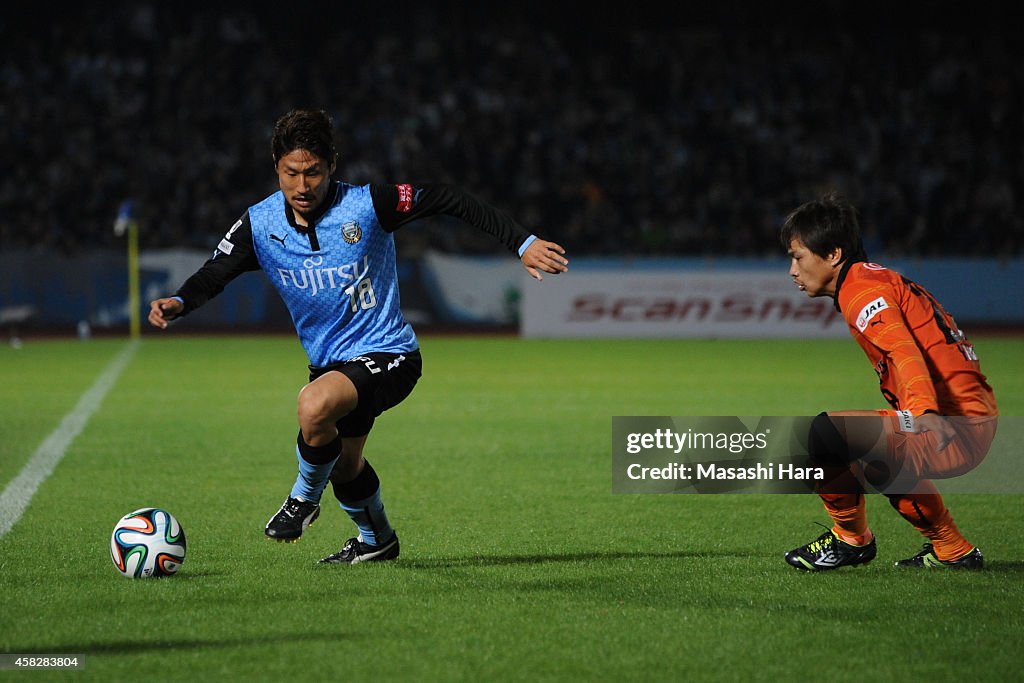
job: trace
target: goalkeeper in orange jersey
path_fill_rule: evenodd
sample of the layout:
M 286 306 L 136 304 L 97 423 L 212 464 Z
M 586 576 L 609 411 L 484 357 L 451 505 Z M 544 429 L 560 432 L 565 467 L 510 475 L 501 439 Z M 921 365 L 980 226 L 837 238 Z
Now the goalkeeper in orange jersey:
M 819 571 L 867 563 L 876 557 L 876 543 L 865 516 L 865 483 L 885 494 L 893 507 L 927 539 L 924 548 L 914 556 L 895 562 L 900 567 L 982 569 L 983 554 L 962 535 L 931 480 L 957 476 L 975 467 L 987 453 L 996 432 L 997 408 L 994 394 L 982 372 L 974 348 L 940 304 L 925 288 L 888 268 L 866 261 L 856 209 L 841 195 L 829 194 L 796 208 L 786 219 L 779 238 L 791 257 L 790 274 L 796 285 L 810 297 L 830 296 L 878 374 L 882 393 L 892 408 L 887 410 L 821 412 L 811 423 L 807 443 L 810 460 L 825 471 L 825 478 L 815 486 L 834 525 L 816 540 L 785 553 L 786 562 L 800 570 Z

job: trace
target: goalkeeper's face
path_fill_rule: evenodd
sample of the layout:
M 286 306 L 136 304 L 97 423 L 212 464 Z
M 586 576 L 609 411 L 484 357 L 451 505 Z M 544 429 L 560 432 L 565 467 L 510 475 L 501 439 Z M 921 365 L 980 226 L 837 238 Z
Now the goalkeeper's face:
M 831 296 L 835 294 L 838 275 L 843 252 L 839 249 L 835 249 L 824 257 L 812 252 L 798 237 L 791 241 L 788 253 L 790 257 L 790 265 L 789 274 L 799 289 L 811 297 Z
M 314 213 L 325 200 L 330 189 L 333 166 L 317 155 L 301 148 L 285 154 L 278 162 L 276 168 L 280 187 L 288 203 L 294 211 L 304 216 Z

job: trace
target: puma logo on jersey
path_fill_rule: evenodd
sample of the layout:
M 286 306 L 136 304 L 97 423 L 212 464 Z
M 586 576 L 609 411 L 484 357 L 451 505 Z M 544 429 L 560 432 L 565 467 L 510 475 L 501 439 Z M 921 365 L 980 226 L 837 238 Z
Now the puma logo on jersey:
M 401 362 L 406 359 L 404 355 L 400 355 L 386 366 L 388 371 L 395 369 Z
M 873 318 L 882 311 L 888 308 L 888 305 L 883 297 L 880 297 L 864 306 L 856 318 L 856 326 L 858 330 L 862 332 L 866 329 Z
M 285 246 L 285 241 L 287 237 L 287 235 L 284 237 L 279 237 L 273 234 L 269 234 L 270 238 L 274 240 L 278 241 L 283 245 L 281 246 Z

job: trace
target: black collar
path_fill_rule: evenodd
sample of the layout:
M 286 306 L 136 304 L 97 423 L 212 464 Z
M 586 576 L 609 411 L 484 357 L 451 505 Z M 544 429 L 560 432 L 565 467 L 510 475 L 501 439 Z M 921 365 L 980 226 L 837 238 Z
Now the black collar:
M 847 276 L 850 269 L 855 263 L 864 262 L 864 259 L 855 257 L 844 262 L 838 275 L 834 297 L 834 305 L 837 312 L 842 312 L 839 301 L 839 292 L 841 287 Z

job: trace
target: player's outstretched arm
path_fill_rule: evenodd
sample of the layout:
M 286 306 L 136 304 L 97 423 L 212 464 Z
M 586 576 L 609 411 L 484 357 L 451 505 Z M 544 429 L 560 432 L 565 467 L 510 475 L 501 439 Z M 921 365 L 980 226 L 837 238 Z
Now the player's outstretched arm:
M 541 273 L 556 274 L 568 272 L 568 260 L 564 257 L 565 249 L 558 244 L 537 238 L 529 245 L 523 253 L 521 259 L 524 267 L 533 278 L 539 281 L 543 280 Z
M 151 302 L 151 307 L 148 319 L 151 325 L 160 329 L 166 329 L 169 322 L 177 317 L 185 307 L 180 299 L 173 297 L 168 297 L 155 300 Z

